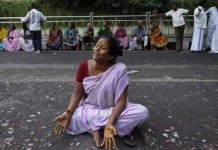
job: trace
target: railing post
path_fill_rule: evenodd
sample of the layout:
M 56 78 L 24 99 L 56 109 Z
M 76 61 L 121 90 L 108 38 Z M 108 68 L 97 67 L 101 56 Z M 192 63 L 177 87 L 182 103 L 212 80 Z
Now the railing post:
M 90 22 L 93 26 L 93 12 L 90 12 Z
M 149 34 L 149 30 L 150 22 L 150 12 L 146 12 L 146 30 L 147 36 Z

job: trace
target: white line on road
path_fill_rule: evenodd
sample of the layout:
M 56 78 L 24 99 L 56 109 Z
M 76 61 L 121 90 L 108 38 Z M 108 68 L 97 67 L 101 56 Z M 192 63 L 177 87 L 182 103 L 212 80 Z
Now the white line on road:
M 167 79 L 155 78 L 152 78 L 148 79 L 130 79 L 130 83 L 133 82 L 142 82 L 146 83 L 151 82 L 157 82 L 162 83 L 166 82 L 173 83 L 217 83 L 218 81 L 218 79 Z M 71 83 L 75 81 L 75 79 L 12 79 L 8 80 L 6 79 L 2 79 L 1 78 L 0 83 L 29 83 L 33 82 L 37 83 L 50 82 L 67 82 Z
M 78 64 L 74 63 L 70 64 L 0 64 L 0 69 L 41 69 L 45 68 L 56 69 L 60 68 L 61 69 L 69 69 L 78 68 Z M 189 68 L 196 67 L 205 68 L 209 68 L 218 69 L 218 65 L 160 65 L 150 64 L 146 64 L 144 65 L 127 65 L 127 68 L 140 69 L 152 68 L 156 69 L 175 68 L 175 69 L 182 68 Z

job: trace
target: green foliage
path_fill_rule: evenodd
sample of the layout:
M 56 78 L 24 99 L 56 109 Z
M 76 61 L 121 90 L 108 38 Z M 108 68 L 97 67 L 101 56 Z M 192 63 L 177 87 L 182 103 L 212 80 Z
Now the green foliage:
M 25 15 L 28 9 L 27 6 L 31 0 L 18 0 L 10 1 L 0 0 L 0 4 L 1 4 L 0 8 L 0 12 L 1 16 L 8 16 L 12 17 L 21 16 Z
M 30 6 L 31 2 L 35 1 L 39 8 L 45 15 L 49 16 L 53 16 L 57 15 L 59 16 L 64 15 L 62 16 L 73 15 L 89 15 L 89 12 L 93 12 L 95 16 L 96 15 L 113 15 L 120 14 L 118 15 L 129 14 L 127 15 L 136 14 L 144 14 L 148 11 L 155 13 L 162 13 L 167 11 L 171 8 L 170 4 L 174 1 L 180 2 L 180 6 L 189 10 L 193 11 L 199 1 L 200 0 L 142 0 L 16 0 L 10 1 L 0 0 L 1 5 L 0 12 L 1 16 L 24 16 L 29 8 L 26 7 Z M 213 4 L 213 0 L 208 0 L 208 7 L 211 7 Z

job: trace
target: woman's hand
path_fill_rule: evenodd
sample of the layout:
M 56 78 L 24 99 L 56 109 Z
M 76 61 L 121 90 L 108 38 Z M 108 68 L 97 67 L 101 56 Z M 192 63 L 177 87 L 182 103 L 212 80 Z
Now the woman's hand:
M 57 122 L 56 126 L 54 130 L 54 132 L 56 135 L 60 134 L 65 131 L 66 128 L 70 120 L 72 115 L 70 115 L 70 114 L 65 112 L 64 114 L 60 115 L 59 116 L 55 118 L 54 122 Z
M 104 135 L 103 144 L 105 147 L 105 149 L 110 150 L 114 149 L 116 148 L 116 144 L 115 140 L 116 130 L 114 126 L 112 125 L 106 125 L 104 131 Z

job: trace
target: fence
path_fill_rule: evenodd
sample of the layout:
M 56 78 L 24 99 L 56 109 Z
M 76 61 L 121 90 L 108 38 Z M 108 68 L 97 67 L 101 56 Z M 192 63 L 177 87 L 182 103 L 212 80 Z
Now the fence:
M 116 27 L 117 29 L 119 23 L 122 22 L 125 24 L 128 32 L 128 35 L 131 36 L 133 28 L 137 25 L 137 21 L 139 20 L 143 20 L 144 22 L 145 28 L 147 33 L 149 33 L 149 29 L 152 22 L 155 21 L 159 22 L 159 24 L 163 34 L 168 37 L 173 37 L 175 36 L 173 27 L 172 26 L 172 19 L 169 17 L 162 16 L 156 15 L 152 15 L 148 12 L 144 15 L 121 15 L 99 16 L 94 16 L 92 12 L 90 12 L 90 14 L 86 16 L 46 16 L 47 20 L 42 26 L 42 35 L 44 35 L 48 34 L 49 27 L 49 23 L 52 22 L 56 22 L 58 26 L 62 29 L 66 28 L 68 22 L 74 22 L 76 27 L 79 29 L 79 33 L 82 35 L 84 32 L 86 28 L 86 24 L 90 22 L 92 23 L 95 31 L 99 30 L 98 29 L 101 25 L 102 21 L 106 19 L 110 22 L 110 26 L 113 32 L 114 31 Z M 23 17 L 0 17 L 0 24 L 5 27 L 7 28 L 8 27 L 10 23 L 15 23 L 18 29 L 23 27 L 22 26 L 20 19 Z M 187 37 L 191 37 L 193 32 L 193 17 L 194 16 L 190 15 L 189 16 L 185 16 L 186 23 L 186 27 L 184 36 Z

